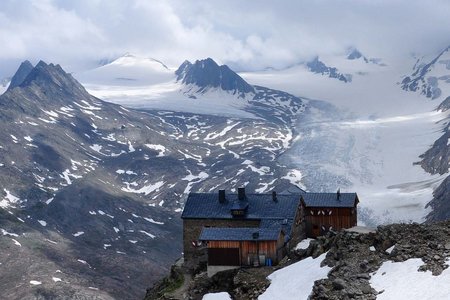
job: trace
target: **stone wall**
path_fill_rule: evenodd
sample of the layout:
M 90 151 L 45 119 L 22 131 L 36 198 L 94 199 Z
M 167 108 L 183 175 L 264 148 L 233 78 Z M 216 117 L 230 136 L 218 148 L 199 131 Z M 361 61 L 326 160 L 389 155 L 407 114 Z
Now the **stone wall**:
M 286 233 L 291 235 L 291 239 L 289 242 L 288 248 L 289 250 L 296 246 L 299 242 L 305 238 L 306 238 L 306 228 L 305 219 L 303 216 L 304 211 L 303 210 L 301 206 L 299 205 L 294 221 L 292 225 L 292 233 Z

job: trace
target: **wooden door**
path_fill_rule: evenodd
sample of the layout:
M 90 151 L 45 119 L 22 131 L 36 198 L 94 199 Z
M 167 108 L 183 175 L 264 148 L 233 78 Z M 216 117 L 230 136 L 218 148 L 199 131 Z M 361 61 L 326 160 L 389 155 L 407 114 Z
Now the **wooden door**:
M 317 237 L 320 235 L 320 226 L 316 225 L 313 225 L 312 228 L 312 237 L 316 238 Z
M 239 248 L 208 248 L 208 265 L 225 266 L 240 266 L 240 255 Z

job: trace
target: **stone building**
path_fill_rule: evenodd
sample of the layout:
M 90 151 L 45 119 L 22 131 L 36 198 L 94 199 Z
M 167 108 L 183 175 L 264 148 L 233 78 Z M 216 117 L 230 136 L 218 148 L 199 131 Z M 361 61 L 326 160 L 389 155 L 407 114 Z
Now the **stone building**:
M 220 253 L 224 255 L 229 255 L 231 261 L 238 261 L 240 265 L 254 264 L 258 257 L 263 255 L 271 258 L 274 263 L 278 261 L 278 258 L 284 256 L 287 250 L 303 238 L 303 231 L 300 219 L 300 198 L 298 194 L 294 195 L 266 194 L 246 194 L 245 188 L 238 188 L 238 194 L 226 194 L 224 190 L 220 190 L 218 194 L 214 193 L 189 193 L 182 216 L 183 222 L 183 236 L 184 262 L 186 267 L 195 267 L 201 262 L 207 262 L 207 251 Z M 218 246 L 207 250 L 206 244 Z M 222 247 L 229 250 L 210 250 Z M 263 240 L 270 235 L 270 240 Z M 214 230 L 209 228 L 220 228 L 220 230 Z
M 188 268 L 195 268 L 201 264 L 208 262 L 208 271 L 212 265 L 216 271 L 241 266 L 254 266 L 266 264 L 275 264 L 294 246 L 301 240 L 307 237 L 316 237 L 329 231 L 352 227 L 357 225 L 357 205 L 359 201 L 357 193 L 312 193 L 278 194 L 274 191 L 270 194 L 247 194 L 244 188 L 239 188 L 237 194 L 226 194 L 223 189 L 216 193 L 189 193 L 182 216 L 183 222 L 183 235 L 184 265 Z

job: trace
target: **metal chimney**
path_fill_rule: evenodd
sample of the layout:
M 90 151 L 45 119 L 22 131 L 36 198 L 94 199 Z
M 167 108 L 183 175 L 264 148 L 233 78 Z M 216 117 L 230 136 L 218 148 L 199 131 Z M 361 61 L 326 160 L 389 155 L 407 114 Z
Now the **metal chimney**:
M 225 196 L 225 190 L 219 190 L 219 195 L 218 193 L 219 198 L 219 202 L 222 203 L 224 203 L 226 199 Z
M 238 199 L 241 200 L 245 200 L 246 197 L 245 192 L 245 187 L 240 187 L 242 188 L 238 188 Z
M 278 201 L 276 191 L 272 191 L 272 199 L 275 203 L 276 202 Z

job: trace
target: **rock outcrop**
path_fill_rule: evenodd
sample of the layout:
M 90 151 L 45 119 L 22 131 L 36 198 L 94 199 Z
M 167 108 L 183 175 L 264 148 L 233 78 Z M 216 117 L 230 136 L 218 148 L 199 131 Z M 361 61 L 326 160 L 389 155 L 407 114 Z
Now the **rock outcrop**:
M 207 278 L 203 273 L 196 276 L 190 285 L 189 291 L 183 299 L 201 299 L 205 293 L 226 291 L 235 299 L 257 299 L 271 283 L 265 278 L 272 272 L 311 256 L 315 258 L 326 252 L 326 257 L 322 264 L 332 268 L 327 278 L 316 281 L 309 299 L 358 299 L 362 300 L 375 299 L 382 291 L 376 291 L 370 284 L 370 279 L 385 261 L 402 262 L 414 258 L 421 258 L 424 263 L 418 271 L 430 271 L 436 276 L 448 267 L 447 259 L 450 255 L 450 221 L 432 224 L 395 224 L 379 227 L 375 230 L 369 232 L 353 231 L 345 231 L 329 234 L 312 241 L 307 249 L 301 249 L 292 251 L 279 266 L 229 271 L 219 273 L 212 278 Z

